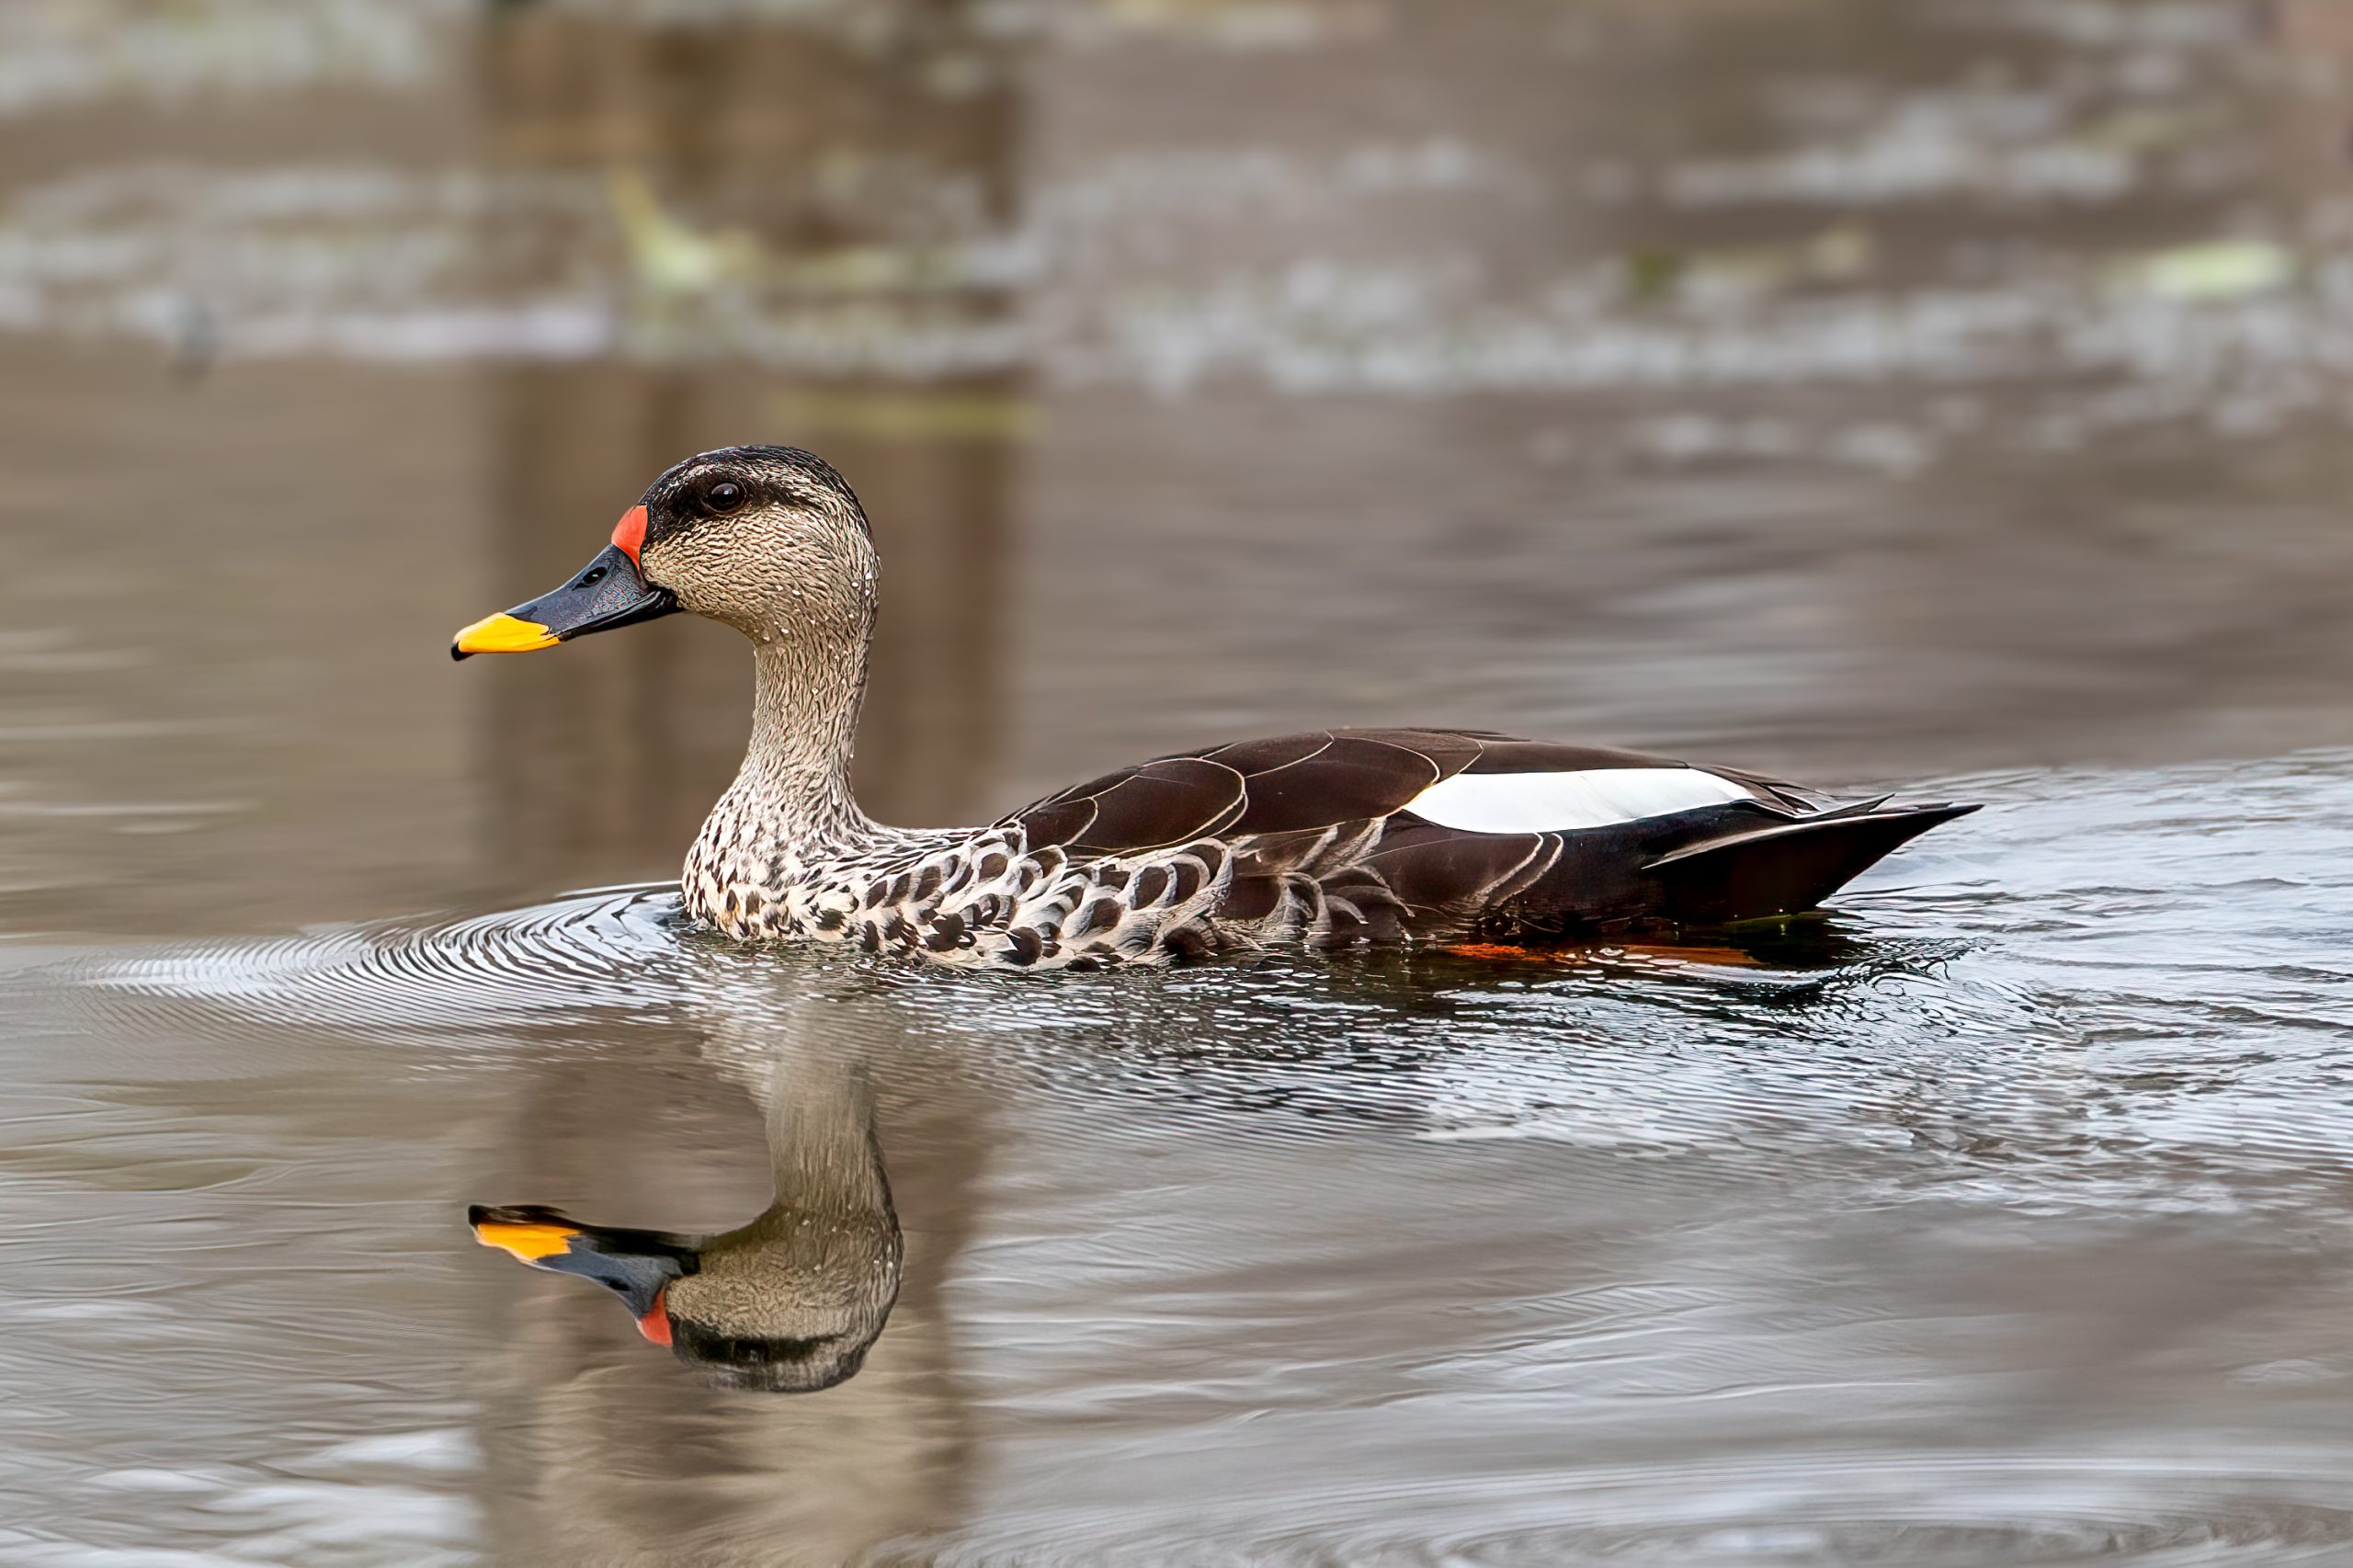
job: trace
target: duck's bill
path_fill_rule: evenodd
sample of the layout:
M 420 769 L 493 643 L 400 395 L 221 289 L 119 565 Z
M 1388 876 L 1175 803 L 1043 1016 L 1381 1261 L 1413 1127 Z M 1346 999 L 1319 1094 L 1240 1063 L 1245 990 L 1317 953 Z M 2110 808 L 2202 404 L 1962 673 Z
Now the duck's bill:
M 458 632 L 450 647 L 453 660 L 477 653 L 532 652 L 579 636 L 654 619 L 675 612 L 680 607 L 669 591 L 647 584 L 631 556 L 616 545 L 606 548 L 567 585 L 549 595 L 475 622 Z
M 670 1344 L 670 1327 L 662 1299 L 665 1286 L 692 1268 L 695 1254 L 684 1239 L 665 1233 L 579 1224 L 554 1210 L 538 1206 L 490 1207 L 476 1205 L 469 1209 L 468 1221 L 479 1244 L 498 1248 L 533 1267 L 579 1276 L 604 1285 L 621 1298 L 642 1335 L 657 1343 Z
M 542 1267 L 550 1259 L 568 1253 L 574 1239 L 585 1239 L 585 1229 L 555 1211 L 539 1207 L 494 1208 L 476 1205 L 469 1210 L 469 1222 L 479 1244 L 502 1249 L 520 1261 Z

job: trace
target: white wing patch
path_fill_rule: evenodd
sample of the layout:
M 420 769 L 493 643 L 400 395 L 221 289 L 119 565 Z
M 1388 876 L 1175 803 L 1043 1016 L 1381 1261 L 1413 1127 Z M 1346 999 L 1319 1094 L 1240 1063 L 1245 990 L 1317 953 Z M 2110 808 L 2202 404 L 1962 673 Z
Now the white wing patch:
M 1693 767 L 1632 767 L 1557 772 L 1459 774 L 1430 786 L 1402 808 L 1438 825 L 1465 831 L 1503 834 L 1575 830 L 1607 826 L 1683 811 L 1756 799 L 1750 790 L 1725 778 Z

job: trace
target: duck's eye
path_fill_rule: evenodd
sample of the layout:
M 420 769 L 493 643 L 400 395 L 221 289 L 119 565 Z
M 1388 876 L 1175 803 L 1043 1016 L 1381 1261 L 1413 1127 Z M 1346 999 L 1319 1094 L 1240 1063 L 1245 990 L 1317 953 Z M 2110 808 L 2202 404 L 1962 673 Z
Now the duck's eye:
M 721 482 L 709 487 L 703 494 L 704 504 L 710 511 L 721 514 L 731 513 L 740 508 L 748 497 L 743 486 L 732 482 Z

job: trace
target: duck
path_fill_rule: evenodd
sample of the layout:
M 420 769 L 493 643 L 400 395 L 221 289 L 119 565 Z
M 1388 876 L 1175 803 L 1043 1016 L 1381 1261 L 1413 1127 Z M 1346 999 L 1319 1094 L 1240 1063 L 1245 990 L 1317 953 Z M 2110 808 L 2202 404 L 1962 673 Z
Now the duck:
M 476 1240 L 535 1268 L 588 1278 L 619 1297 L 642 1337 L 702 1372 L 713 1386 L 785 1393 L 821 1392 L 857 1375 L 895 1304 L 902 1263 L 902 1236 L 887 1207 L 848 1221 L 827 1215 L 813 1227 L 805 1211 L 779 1202 L 743 1227 L 709 1236 L 587 1224 L 546 1205 L 471 1205 L 467 1220 Z
M 781 1071 L 767 1120 L 776 1197 L 756 1217 L 741 1226 L 705 1235 L 590 1224 L 543 1204 L 470 1205 L 466 1219 L 475 1240 L 534 1268 L 590 1279 L 619 1298 L 641 1335 L 721 1387 L 779 1393 L 817 1392 L 855 1377 L 892 1315 L 903 1278 L 904 1239 L 876 1131 L 872 1096 L 861 1066 L 801 1051 L 795 1071 Z
M 1530 953 L 1580 942 L 1660 938 L 1809 911 L 1911 838 L 1977 809 L 1973 802 L 1842 798 L 1759 774 L 1617 749 L 1441 727 L 1340 728 L 1230 743 L 1160 756 L 1063 790 L 976 828 L 905 829 L 873 822 L 854 799 L 849 770 L 880 598 L 878 557 L 867 516 L 847 480 L 819 456 L 792 447 L 748 444 L 699 452 L 665 470 L 621 516 L 607 545 L 566 585 L 458 631 L 450 656 L 528 653 L 683 611 L 731 626 L 751 642 L 756 682 L 746 755 L 688 851 L 679 886 L 687 911 L 712 929 L 745 945 L 841 942 L 926 963 L 1035 970 L 1098 969 L 1287 947 L 1324 952 L 1392 946 Z

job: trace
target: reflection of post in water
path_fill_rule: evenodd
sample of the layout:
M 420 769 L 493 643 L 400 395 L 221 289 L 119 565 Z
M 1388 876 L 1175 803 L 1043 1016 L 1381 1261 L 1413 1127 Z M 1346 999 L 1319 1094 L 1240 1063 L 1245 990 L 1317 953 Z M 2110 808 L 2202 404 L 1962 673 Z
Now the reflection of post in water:
M 875 1133 L 872 1103 L 862 1065 L 835 1053 L 791 1051 L 780 1062 L 769 1108 L 769 1137 L 776 1175 L 776 1199 L 749 1224 L 703 1238 L 585 1224 L 545 1208 L 474 1208 L 469 1217 L 479 1239 L 541 1269 L 583 1276 L 615 1292 L 644 1335 L 731 1387 L 800 1393 L 828 1388 L 856 1374 L 891 1312 L 899 1287 L 904 1247 Z
M 494 599 L 576 569 L 655 473 L 691 451 L 738 442 L 781 442 L 820 449 L 860 491 L 890 568 L 858 766 L 859 793 L 883 819 L 912 824 L 960 819 L 984 807 L 997 701 L 996 578 L 1022 407 L 1011 369 L 978 347 L 1012 315 L 1008 298 L 963 267 L 972 241 L 1008 220 L 1017 103 L 997 51 L 975 36 L 958 0 L 862 0 L 858 6 L 713 18 L 710 7 L 485 6 L 479 74 L 493 170 L 579 196 L 519 204 L 540 217 L 505 220 L 493 201 L 480 240 L 486 289 L 520 299 L 619 301 L 618 339 L 603 358 L 489 370 Z M 742 753 L 749 663 L 729 633 L 682 618 L 488 668 L 489 846 L 508 877 L 531 882 L 669 875 Z

